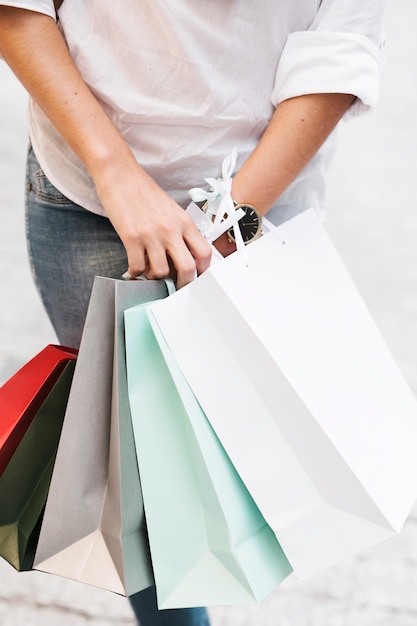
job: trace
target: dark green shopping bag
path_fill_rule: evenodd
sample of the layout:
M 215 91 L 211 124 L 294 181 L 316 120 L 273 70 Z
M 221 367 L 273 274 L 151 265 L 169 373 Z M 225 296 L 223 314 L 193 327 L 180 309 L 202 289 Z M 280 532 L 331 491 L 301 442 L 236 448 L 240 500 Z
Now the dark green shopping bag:
M 56 383 L 38 411 L 0 478 L 0 555 L 19 571 L 31 569 L 44 507 L 48 493 L 56 453 L 76 361 L 70 360 L 65 366 Z

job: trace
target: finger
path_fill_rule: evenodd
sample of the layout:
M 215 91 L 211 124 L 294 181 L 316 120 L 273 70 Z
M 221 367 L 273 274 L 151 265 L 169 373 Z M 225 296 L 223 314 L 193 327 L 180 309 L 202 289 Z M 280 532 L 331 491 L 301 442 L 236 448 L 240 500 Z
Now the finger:
M 212 247 L 199 231 L 190 230 L 184 237 L 191 254 L 193 256 L 198 276 L 210 267 L 212 254 Z
M 177 290 L 192 282 L 197 276 L 197 270 L 195 261 L 193 257 L 188 250 L 187 258 L 182 259 L 177 265 L 174 261 L 177 271 Z
M 179 289 L 193 281 L 197 275 L 197 269 L 195 259 L 182 238 L 177 246 L 169 249 L 168 254 L 172 264 L 177 272 L 177 288 Z
M 128 258 L 128 266 L 127 273 L 131 279 L 134 279 L 145 272 L 147 268 L 147 258 L 146 251 L 138 247 L 134 247 L 133 251 L 127 250 Z
M 171 271 L 166 252 L 164 247 L 160 246 L 148 246 L 147 250 L 145 274 L 148 279 L 159 279 L 168 277 Z

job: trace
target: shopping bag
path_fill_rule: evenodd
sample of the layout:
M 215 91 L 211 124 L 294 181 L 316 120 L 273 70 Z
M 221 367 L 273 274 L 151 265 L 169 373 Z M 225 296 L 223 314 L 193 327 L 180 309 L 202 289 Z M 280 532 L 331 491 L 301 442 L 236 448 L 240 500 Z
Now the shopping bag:
M 417 497 L 417 403 L 322 225 L 313 211 L 306 211 L 247 246 L 248 264 L 243 263 L 240 253 L 230 255 L 166 301 L 150 306 L 152 321 L 161 330 L 174 357 L 240 475 L 277 538 L 295 571 L 303 578 L 332 565 L 371 546 L 400 531 Z
M 69 401 L 34 564 L 35 568 L 125 595 L 130 595 L 145 588 L 153 583 L 143 511 L 142 499 L 127 396 L 124 347 L 123 308 L 145 301 L 167 296 L 167 287 L 163 281 L 122 281 L 97 277 L 94 283 Z
M 19 370 L 5 383 L 0 388 L 0 477 L 8 464 L 23 436 L 40 407 L 53 387 L 69 359 L 74 359 L 77 351 L 71 348 L 53 345 L 48 345 Z
M 168 351 L 161 352 L 147 317 L 146 304 L 125 311 L 126 351 L 129 396 L 144 502 L 159 609 L 185 607 L 253 603 L 262 599 L 282 582 L 292 570 L 275 536 L 249 494 Z
M 46 501 L 69 392 L 75 364 L 75 360 L 68 360 L 57 381 L 36 414 L 0 478 L 0 556 L 6 560 L 17 570 L 27 570 L 32 568 L 34 553 L 38 531 L 38 524 Z

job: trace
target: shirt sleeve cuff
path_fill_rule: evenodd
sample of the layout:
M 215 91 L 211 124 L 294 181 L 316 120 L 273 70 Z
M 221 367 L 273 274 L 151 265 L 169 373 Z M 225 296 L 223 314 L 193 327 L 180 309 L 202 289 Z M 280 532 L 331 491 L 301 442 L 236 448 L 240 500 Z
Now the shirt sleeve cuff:
M 6 6 L 23 9 L 29 10 L 47 15 L 51 17 L 56 21 L 56 14 L 53 0 L 10 0 L 6 2 L 0 1 L 0 6 Z
M 364 35 L 345 33 L 321 32 L 295 32 L 289 35 L 278 66 L 272 97 L 272 102 L 274 106 L 289 98 L 314 93 L 345 93 L 355 95 L 356 99 L 347 114 L 358 115 L 375 107 L 379 99 L 381 78 L 384 60 L 383 48 L 379 48 Z

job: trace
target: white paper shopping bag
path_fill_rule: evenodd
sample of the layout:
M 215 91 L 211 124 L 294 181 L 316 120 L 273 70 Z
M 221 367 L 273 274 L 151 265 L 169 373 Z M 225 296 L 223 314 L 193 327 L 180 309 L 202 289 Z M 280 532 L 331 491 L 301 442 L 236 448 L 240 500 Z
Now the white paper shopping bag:
M 150 308 L 151 321 L 158 326 L 210 422 L 298 575 L 303 578 L 381 541 L 400 530 L 417 497 L 417 404 L 322 225 L 313 211 L 308 211 L 281 225 L 247 247 L 248 265 L 237 252 L 216 265 L 187 287 Z

